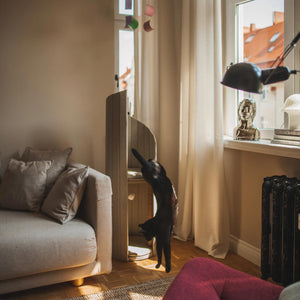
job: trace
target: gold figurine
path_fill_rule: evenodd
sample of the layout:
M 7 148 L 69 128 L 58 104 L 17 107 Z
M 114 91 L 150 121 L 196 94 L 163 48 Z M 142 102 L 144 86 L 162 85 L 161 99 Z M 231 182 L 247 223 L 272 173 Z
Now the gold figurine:
M 234 139 L 237 140 L 259 140 L 260 138 L 260 133 L 258 129 L 253 125 L 253 121 L 256 114 L 256 104 L 254 100 L 246 99 L 244 99 L 239 105 L 238 110 L 238 114 L 239 124 L 234 130 Z

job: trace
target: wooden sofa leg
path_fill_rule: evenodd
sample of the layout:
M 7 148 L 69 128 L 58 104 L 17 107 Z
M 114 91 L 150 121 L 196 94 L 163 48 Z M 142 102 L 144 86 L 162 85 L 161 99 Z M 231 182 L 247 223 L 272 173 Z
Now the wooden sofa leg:
M 82 285 L 84 282 L 84 278 L 80 278 L 78 279 L 74 280 L 73 279 L 72 284 L 77 287 Z

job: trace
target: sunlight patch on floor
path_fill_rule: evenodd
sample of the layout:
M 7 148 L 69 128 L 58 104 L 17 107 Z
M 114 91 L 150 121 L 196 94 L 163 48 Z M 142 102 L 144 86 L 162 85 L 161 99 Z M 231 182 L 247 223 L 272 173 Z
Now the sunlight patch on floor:
M 134 261 L 134 262 L 137 266 L 148 270 L 161 272 L 165 272 L 165 268 L 162 264 L 158 269 L 154 267 L 157 265 L 157 257 L 155 256 L 156 257 L 152 257 L 149 259 L 142 260 L 138 261 Z
M 142 295 L 144 294 L 130 292 L 129 295 L 131 300 L 138 300 L 149 299 L 149 295 Z M 151 300 L 157 300 L 161 299 L 161 296 L 151 296 Z
M 84 295 L 88 294 L 97 293 L 105 290 L 99 286 L 93 285 L 83 285 L 79 287 L 78 288 L 78 289 L 80 293 L 80 295 Z

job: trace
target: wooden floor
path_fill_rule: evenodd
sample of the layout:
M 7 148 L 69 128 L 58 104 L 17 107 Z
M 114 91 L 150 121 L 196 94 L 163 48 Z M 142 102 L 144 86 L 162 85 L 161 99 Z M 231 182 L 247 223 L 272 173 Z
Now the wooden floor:
M 17 300 L 49 300 L 47 299 L 55 300 L 82 295 L 92 294 L 100 291 L 138 283 L 165 277 L 173 276 L 177 274 L 185 263 L 192 258 L 199 257 L 209 257 L 205 252 L 194 246 L 192 241 L 184 242 L 173 239 L 171 244 L 172 254 L 172 269 L 170 273 L 166 274 L 163 266 L 155 270 L 156 261 L 156 257 L 137 262 L 127 262 L 113 261 L 113 269 L 111 273 L 92 277 L 86 279 L 83 285 L 79 287 L 75 287 L 69 282 L 29 290 L 0 296 L 0 299 L 10 300 L 14 299 Z M 215 259 L 231 267 L 258 277 L 260 276 L 260 271 L 259 267 L 237 255 L 229 252 L 225 260 L 219 259 Z

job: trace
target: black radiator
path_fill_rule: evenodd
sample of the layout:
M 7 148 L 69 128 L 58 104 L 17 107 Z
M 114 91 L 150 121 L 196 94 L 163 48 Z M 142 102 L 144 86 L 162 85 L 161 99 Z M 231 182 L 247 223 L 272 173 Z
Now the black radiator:
M 300 280 L 300 231 L 298 226 L 300 215 L 300 181 L 295 178 L 289 178 L 285 176 L 273 176 L 271 177 L 265 177 L 262 187 L 262 230 L 261 253 L 261 268 L 262 278 L 266 279 L 270 277 L 275 281 L 287 285 Z

